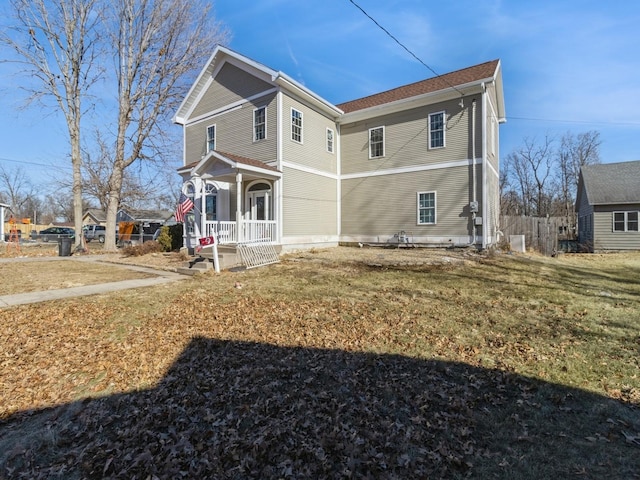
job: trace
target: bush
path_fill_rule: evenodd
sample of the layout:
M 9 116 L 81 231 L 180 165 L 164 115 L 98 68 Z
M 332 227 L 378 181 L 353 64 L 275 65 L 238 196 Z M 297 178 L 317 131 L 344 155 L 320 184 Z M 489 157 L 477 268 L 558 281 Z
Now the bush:
M 163 247 L 163 251 L 167 252 L 172 250 L 172 238 L 170 234 L 169 226 L 162 226 L 160 229 L 160 233 L 157 238 L 157 242 Z
M 179 250 L 183 245 L 183 224 L 176 224 L 168 227 L 169 231 L 169 235 L 171 239 L 171 251 Z
M 126 256 L 140 256 L 145 255 L 151 253 L 158 253 L 163 251 L 163 247 L 158 241 L 150 240 L 145 242 L 141 245 L 133 245 L 122 248 L 122 253 Z

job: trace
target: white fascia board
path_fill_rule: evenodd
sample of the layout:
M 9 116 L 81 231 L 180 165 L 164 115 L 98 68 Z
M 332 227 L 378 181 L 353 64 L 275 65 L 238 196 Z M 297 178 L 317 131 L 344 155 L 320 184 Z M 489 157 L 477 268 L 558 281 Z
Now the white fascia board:
M 206 165 L 213 158 L 222 162 L 229 166 L 229 173 L 234 173 L 238 170 L 241 170 L 258 174 L 272 178 L 279 178 L 283 176 L 281 172 L 264 169 L 253 165 L 237 162 L 217 152 L 213 151 L 205 155 L 202 159 L 192 170 L 197 175 Z
M 321 97 L 297 82 L 282 72 L 278 72 L 272 79 L 273 82 L 285 89 L 307 100 L 322 111 L 330 116 L 336 121 L 344 112 L 331 103 Z
M 339 120 L 340 124 L 344 125 L 371 118 L 398 112 L 427 105 L 459 98 L 461 90 L 464 96 L 471 95 L 482 92 L 482 83 L 493 80 L 493 77 L 487 80 L 481 80 L 458 86 L 455 89 L 449 88 L 407 98 L 344 114 Z
M 412 173 L 449 168 L 460 167 L 466 167 L 472 165 L 477 165 L 481 163 L 481 161 L 469 159 L 467 160 L 453 161 L 427 165 L 418 165 L 380 170 L 369 171 L 339 175 L 341 180 L 346 180 L 382 176 L 400 174 Z

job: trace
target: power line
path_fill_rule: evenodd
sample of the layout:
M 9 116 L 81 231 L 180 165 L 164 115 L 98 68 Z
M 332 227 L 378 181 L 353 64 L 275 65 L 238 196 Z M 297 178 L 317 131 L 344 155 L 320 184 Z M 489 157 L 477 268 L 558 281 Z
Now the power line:
M 2 157 L 0 157 L 0 161 L 4 162 L 8 162 L 21 164 L 38 166 L 42 167 L 58 169 L 68 169 L 72 167 L 68 165 L 62 166 L 58 165 L 46 164 L 29 161 L 23 160 L 19 160 Z
M 458 88 L 446 80 L 431 67 L 422 60 L 385 28 L 378 22 L 359 5 L 353 0 L 348 0 L 366 16 L 379 28 L 388 36 L 413 57 L 421 64 L 434 74 L 434 75 L 442 80 L 462 96 L 464 95 Z

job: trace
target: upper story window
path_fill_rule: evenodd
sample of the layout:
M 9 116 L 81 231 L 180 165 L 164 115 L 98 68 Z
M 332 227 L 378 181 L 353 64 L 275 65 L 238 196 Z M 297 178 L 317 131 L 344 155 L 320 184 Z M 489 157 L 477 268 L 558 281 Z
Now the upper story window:
M 332 153 L 334 153 L 334 132 L 332 129 L 328 128 L 326 130 L 326 146 L 327 152 Z
M 212 126 L 208 126 L 206 131 L 207 137 L 207 153 L 212 151 L 215 150 L 216 125 L 210 125 Z
M 266 138 L 266 107 L 262 107 L 254 110 L 254 141 L 258 141 L 262 140 Z
M 385 154 L 384 149 L 384 127 L 377 127 L 369 129 L 369 158 L 373 158 L 384 157 Z
M 303 143 L 303 113 L 293 108 L 291 110 L 291 140 L 299 143 Z
M 445 111 L 434 113 L 429 115 L 429 149 L 440 148 L 445 147 Z
M 417 222 L 419 225 L 436 224 L 436 192 L 417 192 Z
M 639 232 L 639 212 L 635 211 L 626 211 L 624 212 L 613 212 L 613 232 Z

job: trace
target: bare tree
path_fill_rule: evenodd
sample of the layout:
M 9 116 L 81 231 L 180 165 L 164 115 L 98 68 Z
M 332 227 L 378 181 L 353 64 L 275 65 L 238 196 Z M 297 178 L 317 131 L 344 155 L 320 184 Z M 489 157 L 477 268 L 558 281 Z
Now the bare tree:
M 23 169 L 19 166 L 11 170 L 7 169 L 0 165 L 0 198 L 9 205 L 12 213 L 15 218 L 31 217 L 29 208 L 30 200 L 35 198 L 36 195 L 34 187 Z
M 543 142 L 539 143 L 534 139 L 525 138 L 522 147 L 508 155 L 507 162 L 517 184 L 525 215 L 543 216 L 550 213 L 554 192 L 550 187 L 554 165 L 553 139 L 546 136 Z
M 106 24 L 111 30 L 113 51 L 118 92 L 118 115 L 114 149 L 113 167 L 109 180 L 110 191 L 108 195 L 106 250 L 115 249 L 116 214 L 120 203 L 125 169 L 137 161 L 149 161 L 161 153 L 157 141 L 162 135 L 161 129 L 189 90 L 191 77 L 208 57 L 216 44 L 226 40 L 226 32 L 217 24 L 210 20 L 210 2 L 203 0 L 112 0 L 113 8 L 107 10 Z
M 10 31 L 0 34 L 0 42 L 10 47 L 17 55 L 17 61 L 23 68 L 22 72 L 30 78 L 25 87 L 29 93 L 28 103 L 37 99 L 47 106 L 52 106 L 48 101 L 52 100 L 65 119 L 69 136 L 73 174 L 73 215 L 76 231 L 80 231 L 82 227 L 81 148 L 81 120 L 83 113 L 82 102 L 99 74 L 93 75 L 97 53 L 97 29 L 99 22 L 96 10 L 97 0 L 11 0 L 16 25 Z M 81 236 L 77 235 L 76 245 L 80 244 Z

